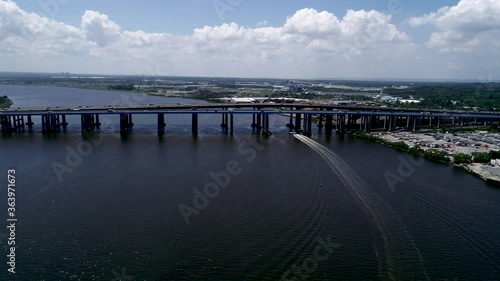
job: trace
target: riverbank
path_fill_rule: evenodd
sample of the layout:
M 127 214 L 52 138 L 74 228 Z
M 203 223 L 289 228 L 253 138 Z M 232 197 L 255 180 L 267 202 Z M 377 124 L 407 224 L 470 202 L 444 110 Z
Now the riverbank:
M 492 167 L 488 165 L 483 165 L 475 163 L 473 164 L 468 164 L 460 165 L 463 169 L 479 177 L 484 180 L 487 184 L 495 186 L 500 187 L 500 168 L 496 167 Z
M 353 135 L 359 138 L 374 142 L 405 152 L 409 153 L 413 155 L 420 156 L 433 161 L 447 164 L 451 163 L 451 159 L 442 152 L 438 150 L 434 149 L 424 149 L 417 145 L 411 146 L 407 144 L 403 141 L 389 141 L 380 137 L 370 134 L 357 132 L 353 134 Z
M 368 133 L 359 132 L 352 134 L 356 137 L 381 144 L 398 150 L 423 157 L 432 161 L 438 162 L 446 164 L 450 164 L 463 169 L 472 174 L 481 178 L 488 184 L 494 186 L 500 186 L 500 167 L 479 163 L 459 164 L 454 162 L 454 158 L 447 153 L 448 149 L 443 146 L 442 150 L 431 148 L 423 148 L 416 144 L 408 143 L 404 141 L 388 140 L 378 136 Z M 423 138 L 418 133 L 413 138 Z

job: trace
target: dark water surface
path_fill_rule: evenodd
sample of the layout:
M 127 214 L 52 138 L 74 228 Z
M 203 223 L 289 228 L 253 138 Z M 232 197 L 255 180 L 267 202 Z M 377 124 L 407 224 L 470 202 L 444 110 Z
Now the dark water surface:
M 0 139 L 1 220 L 5 222 L 7 217 L 6 189 L 7 169 L 16 168 L 17 181 L 16 276 L 7 274 L 7 243 L 5 237 L 0 235 L 2 248 L 0 280 L 281 280 L 286 276 L 291 280 L 500 280 L 500 189 L 491 188 L 479 179 L 459 169 L 427 161 L 411 162 L 409 156 L 379 145 L 351 138 L 313 136 L 314 142 L 298 139 L 286 132 L 286 118 L 274 117 L 271 121 L 275 134 L 268 139 L 251 134 L 250 117 L 238 117 L 235 137 L 220 135 L 219 118 L 213 115 L 200 123 L 202 133 L 196 140 L 186 132 L 191 124 L 180 117 L 171 121 L 169 132 L 161 142 L 152 130 L 144 129 L 123 142 L 117 134 L 105 133 L 90 141 L 83 141 L 78 133 L 61 134 L 51 138 L 28 133 Z M 389 174 L 400 177 L 393 190 L 385 177 Z M 153 126 L 155 120 L 144 118 L 139 127 Z M 398 169 L 403 160 L 413 164 L 401 173 Z M 208 187 L 208 197 L 194 196 Z M 179 206 L 194 213 L 182 216 Z

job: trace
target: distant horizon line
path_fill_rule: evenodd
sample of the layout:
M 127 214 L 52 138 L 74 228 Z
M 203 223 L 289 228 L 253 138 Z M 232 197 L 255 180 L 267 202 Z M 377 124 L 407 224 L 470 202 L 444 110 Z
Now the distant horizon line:
M 252 79 L 259 80 L 292 80 L 315 81 L 353 81 L 376 82 L 420 82 L 443 83 L 449 82 L 460 83 L 500 83 L 500 80 L 495 80 L 484 82 L 479 79 L 455 79 L 447 78 L 449 79 L 441 78 L 443 79 L 435 78 L 351 78 L 342 77 L 338 78 L 284 78 L 268 77 L 270 78 L 258 77 L 221 76 L 199 76 L 177 75 L 157 75 L 135 74 L 109 74 L 87 73 L 57 72 L 33 72 L 11 71 L 0 71 L 0 76 L 3 74 L 9 74 L 18 76 L 23 75 L 67 75 L 87 77 L 147 77 L 170 78 L 194 78 L 217 79 L 241 79 L 248 80 Z

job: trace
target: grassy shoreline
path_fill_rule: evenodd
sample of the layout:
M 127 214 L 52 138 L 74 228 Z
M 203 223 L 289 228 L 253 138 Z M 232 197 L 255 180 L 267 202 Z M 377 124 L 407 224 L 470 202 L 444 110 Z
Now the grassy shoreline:
M 432 161 L 447 164 L 453 164 L 450 158 L 440 151 L 433 149 L 425 150 L 417 146 L 411 147 L 402 141 L 398 142 L 391 142 L 376 136 L 367 133 L 361 132 L 357 132 L 352 134 L 358 138 L 373 142 L 378 143 L 391 148 L 417 156 L 420 156 Z

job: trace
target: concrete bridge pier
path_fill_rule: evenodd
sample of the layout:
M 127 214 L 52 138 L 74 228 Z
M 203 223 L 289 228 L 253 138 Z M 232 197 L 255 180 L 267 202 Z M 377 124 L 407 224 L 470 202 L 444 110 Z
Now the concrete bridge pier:
M 225 133 L 226 124 L 225 123 L 225 113 L 222 113 L 221 116 L 221 126 L 220 124 L 223 133 Z M 224 107 L 223 110 L 225 110 Z
M 61 127 L 62 126 L 65 130 L 68 125 L 68 123 L 66 119 L 66 115 L 61 115 L 62 119 Z
M 61 122 L 60 121 L 60 116 L 58 115 L 51 115 L 50 117 L 51 121 L 50 119 L 51 129 L 50 127 L 51 132 L 55 133 L 60 131 Z
M 324 127 L 323 122 L 323 114 L 321 114 L 317 117 L 319 118 L 318 121 L 318 128 L 322 128 Z
M 127 114 L 124 113 L 120 114 L 120 134 L 122 138 L 126 138 L 129 134 L 131 131 L 133 125 L 132 122 L 132 118 L 131 114 Z
M 228 113 L 222 113 L 221 117 L 222 119 L 221 127 L 224 134 L 228 134 Z M 228 110 L 228 108 L 223 108 L 223 110 Z
M 198 115 L 197 113 L 193 113 L 192 116 L 192 132 L 193 136 L 197 136 L 198 134 Z
M 420 117 L 413 117 L 413 131 L 416 131 L 420 129 Z
M 165 120 L 165 115 L 163 113 L 159 113 L 157 117 L 158 121 L 157 126 L 157 132 L 159 137 L 162 138 L 165 132 L 166 125 Z
M 297 113 L 295 116 L 295 132 L 299 133 L 301 129 L 301 122 L 302 118 L 300 113 Z
M 98 114 L 95 115 L 95 120 L 93 121 L 95 121 L 94 125 L 96 129 L 100 129 L 101 124 L 100 122 L 100 118 Z
M 2 116 L 1 119 L 2 134 L 8 134 L 12 133 L 12 124 L 10 116 Z
M 340 115 L 342 116 L 338 116 L 337 133 L 338 134 L 345 134 L 346 132 L 346 115 Z
M 311 136 L 313 132 L 312 131 L 312 115 L 308 114 L 307 117 L 307 135 L 310 136 Z
M 333 125 L 333 115 L 329 114 L 327 116 L 326 114 L 325 129 L 325 133 L 327 136 L 331 136 L 332 135 Z
M 229 115 L 230 114 L 226 113 L 224 115 L 225 120 L 224 125 L 225 123 L 225 133 L 228 134 L 229 132 L 228 123 L 229 125 Z
M 364 132 L 369 132 L 371 129 L 372 118 L 368 116 L 366 116 L 362 119 L 364 119 Z
M 260 134 L 262 130 L 262 114 L 257 114 L 257 120 L 256 129 L 258 134 Z
M 308 119 L 309 115 L 308 114 L 304 114 L 303 118 L 302 122 L 303 120 L 303 131 L 307 133 L 308 129 Z
M 230 121 L 229 119 L 230 127 L 230 135 L 233 136 L 234 134 L 234 115 L 232 112 L 230 115 Z
M 26 125 L 31 129 L 34 124 L 34 122 L 32 120 L 32 116 L 30 115 L 27 116 L 27 121 Z
M 42 134 L 47 135 L 55 132 L 55 120 L 54 116 L 46 114 L 42 115 Z
M 93 133 L 95 128 L 95 119 L 93 115 L 94 114 L 82 114 L 81 117 L 81 127 L 82 135 L 85 136 L 86 136 Z
M 13 116 L 14 126 L 14 130 L 17 131 L 24 130 L 25 126 L 24 120 L 24 116 L 20 115 L 21 116 Z
M 394 116 L 390 116 L 389 119 L 389 124 L 388 131 L 394 131 L 396 126 L 396 120 Z
M 263 135 L 267 137 L 271 135 L 270 128 L 269 114 L 265 114 L 263 117 Z

